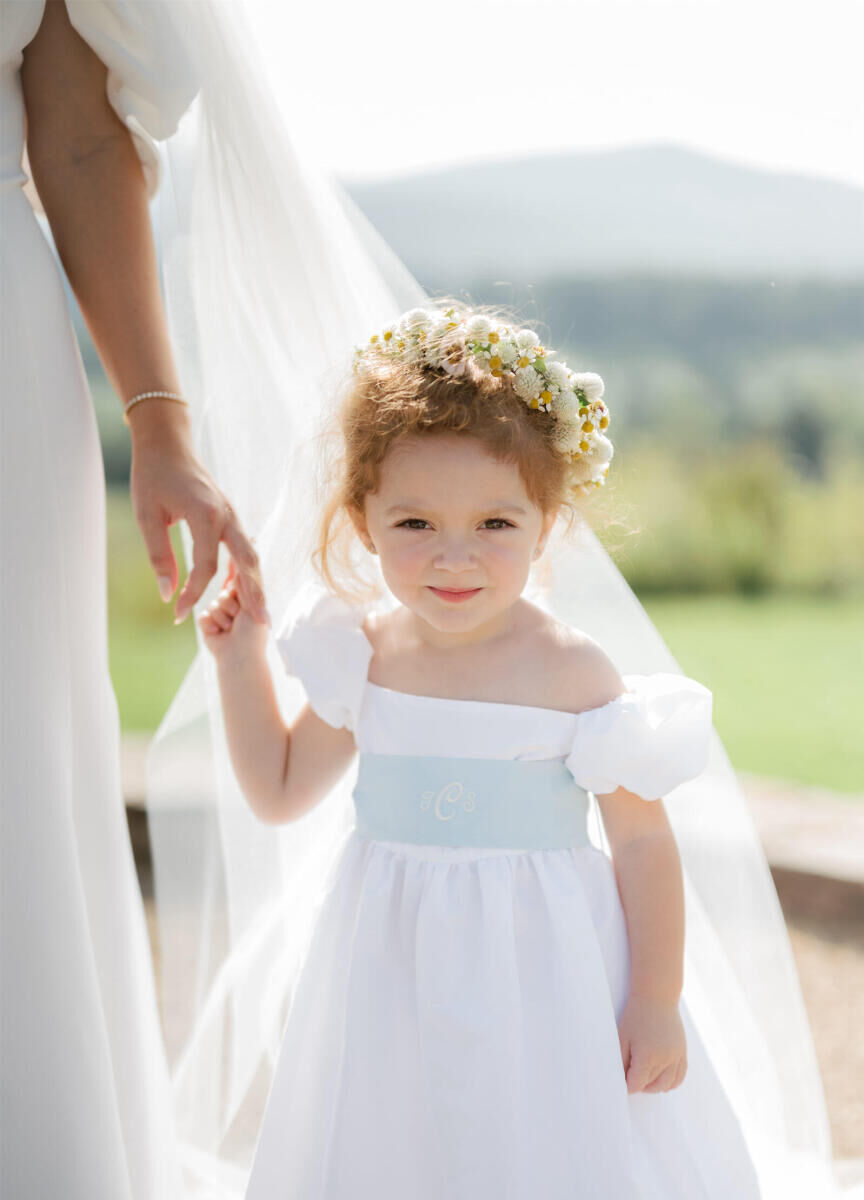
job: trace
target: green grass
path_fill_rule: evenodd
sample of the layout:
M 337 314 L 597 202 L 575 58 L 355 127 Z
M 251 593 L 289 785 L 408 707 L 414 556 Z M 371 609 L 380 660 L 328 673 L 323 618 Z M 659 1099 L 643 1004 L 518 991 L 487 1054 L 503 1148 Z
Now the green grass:
M 192 613 L 178 627 L 173 625 L 177 591 L 171 603 L 163 603 L 158 593 L 155 577 L 133 514 L 127 491 L 109 488 L 107 495 L 108 596 L 109 618 L 109 659 L 123 730 L 153 731 L 157 727 L 195 654 L 196 646 Z M 171 532 L 181 587 L 187 576 L 177 526 Z
M 864 678 L 864 605 L 862 601 L 770 595 L 759 597 L 720 596 L 647 598 L 644 606 L 685 673 L 700 680 L 714 692 L 714 723 L 736 769 L 864 795 L 864 738 L 862 734 L 862 682 Z
M 174 696 L 195 654 L 194 633 L 189 616 L 180 627 L 173 627 L 173 610 L 166 605 L 164 617 L 166 628 L 132 629 L 112 622 L 109 632 L 109 649 L 110 665 L 119 707 L 122 730 L 154 731 Z

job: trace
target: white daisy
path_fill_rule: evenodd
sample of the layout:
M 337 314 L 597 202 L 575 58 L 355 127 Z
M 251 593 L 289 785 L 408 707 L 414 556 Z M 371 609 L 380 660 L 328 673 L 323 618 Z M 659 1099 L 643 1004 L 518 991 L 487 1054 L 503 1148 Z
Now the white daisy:
M 413 331 L 428 327 L 432 322 L 434 318 L 432 314 L 421 308 L 416 308 L 407 312 L 401 317 L 400 322 L 401 327 L 406 330 Z
M 458 377 L 464 374 L 467 366 L 467 357 L 464 339 L 461 330 L 453 330 L 441 340 L 439 348 L 440 366 L 450 375 Z
M 575 453 L 579 448 L 579 444 L 583 437 L 580 426 L 578 422 L 563 416 L 557 419 L 555 425 L 552 436 L 553 443 L 561 453 Z
M 547 365 L 548 378 L 560 389 L 564 389 L 569 387 L 570 372 L 566 365 L 559 361 L 551 361 Z
M 493 323 L 486 317 L 482 315 L 477 315 L 468 320 L 465 326 L 465 336 L 468 341 L 475 341 L 485 345 L 488 341 L 488 337 L 493 329 Z
M 522 349 L 530 349 L 541 344 L 539 336 L 532 330 L 528 329 L 522 329 L 517 332 L 515 339 L 518 346 Z
M 604 382 L 599 375 L 591 372 L 577 372 L 572 375 L 570 382 L 573 389 L 582 391 L 589 401 L 601 398 L 604 391 Z
M 543 388 L 543 381 L 535 370 L 531 367 L 524 367 L 516 370 L 514 374 L 514 390 L 521 399 L 528 401 L 538 398 Z

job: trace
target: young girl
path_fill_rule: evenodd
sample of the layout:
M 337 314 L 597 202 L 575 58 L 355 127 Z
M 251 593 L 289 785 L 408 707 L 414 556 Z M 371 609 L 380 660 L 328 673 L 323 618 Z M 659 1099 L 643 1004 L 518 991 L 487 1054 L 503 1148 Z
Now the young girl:
M 317 565 L 324 583 L 275 640 L 287 671 L 301 680 L 309 701 L 289 729 L 282 720 L 265 655 L 269 631 L 242 608 L 230 569 L 224 589 L 199 624 L 216 661 L 231 763 L 250 808 L 264 823 L 294 822 L 323 799 L 357 756 L 356 821 L 330 876 L 290 1009 L 246 1194 L 248 1200 L 505 1200 L 751 1200 L 761 1193 L 740 1125 L 683 1002 L 684 899 L 679 855 L 661 797 L 705 768 L 711 724 L 711 693 L 694 679 L 669 673 L 621 675 L 596 639 L 559 621 L 524 595 L 558 516 L 576 517 L 578 498 L 604 481 L 612 454 L 602 380 L 553 359 L 534 332 L 495 316 L 456 308 L 412 311 L 363 347 L 340 415 L 344 450 L 339 484 L 323 514 Z M 356 538 L 380 566 L 380 595 L 364 595 L 336 565 L 347 538 Z M 588 836 L 589 793 L 596 797 L 612 857 Z

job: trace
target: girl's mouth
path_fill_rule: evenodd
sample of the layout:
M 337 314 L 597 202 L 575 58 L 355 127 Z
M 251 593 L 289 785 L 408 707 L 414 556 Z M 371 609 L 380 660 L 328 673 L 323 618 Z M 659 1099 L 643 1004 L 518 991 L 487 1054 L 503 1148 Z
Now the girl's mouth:
M 430 591 L 445 600 L 452 602 L 459 602 L 464 601 L 477 594 L 483 588 L 463 589 L 443 589 L 434 587 L 430 587 Z

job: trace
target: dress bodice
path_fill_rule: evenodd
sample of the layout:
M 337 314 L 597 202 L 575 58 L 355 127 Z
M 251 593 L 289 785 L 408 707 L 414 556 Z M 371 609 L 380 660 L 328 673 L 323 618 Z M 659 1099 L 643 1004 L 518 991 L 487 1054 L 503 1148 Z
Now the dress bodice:
M 712 692 L 688 676 L 665 673 L 623 675 L 626 693 L 606 704 L 579 713 L 517 704 L 408 694 L 374 684 L 367 677 L 373 649 L 362 627 L 365 610 L 348 604 L 324 590 L 307 593 L 308 598 L 276 634 L 276 644 L 287 671 L 301 680 L 311 706 L 328 724 L 353 730 L 358 751 L 384 755 L 440 756 L 523 761 L 557 760 L 566 764 L 576 782 L 587 791 L 603 794 L 622 786 L 648 799 L 660 798 L 677 785 L 698 775 L 707 763 L 711 730 Z

